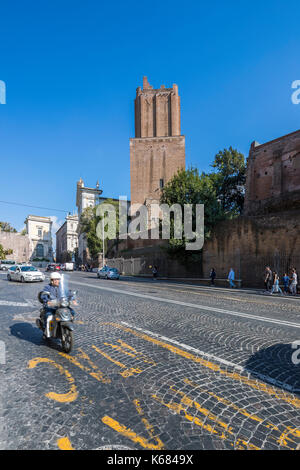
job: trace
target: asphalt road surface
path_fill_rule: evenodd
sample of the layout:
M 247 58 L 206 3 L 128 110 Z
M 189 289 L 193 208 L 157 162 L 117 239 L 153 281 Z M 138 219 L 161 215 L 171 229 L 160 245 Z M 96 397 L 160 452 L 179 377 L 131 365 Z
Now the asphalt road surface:
M 5 274 L 0 273 L 0 449 L 100 449 L 104 448 L 149 450 L 244 449 L 297 449 L 300 445 L 300 346 L 293 343 L 300 339 L 300 299 L 264 295 L 250 291 L 203 287 L 164 281 L 123 278 L 118 281 L 98 280 L 94 273 L 68 273 L 69 287 L 78 291 L 78 306 L 75 320 L 74 349 L 68 356 L 62 352 L 59 342 L 44 343 L 42 333 L 35 325 L 40 306 L 37 296 L 43 284 L 8 282 Z

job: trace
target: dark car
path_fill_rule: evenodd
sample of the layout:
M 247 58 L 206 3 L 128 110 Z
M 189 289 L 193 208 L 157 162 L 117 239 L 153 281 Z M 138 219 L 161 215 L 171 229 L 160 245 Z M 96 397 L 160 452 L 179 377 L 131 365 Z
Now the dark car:
M 46 271 L 57 271 L 61 270 L 61 268 L 59 264 L 53 263 L 51 263 L 47 265 Z

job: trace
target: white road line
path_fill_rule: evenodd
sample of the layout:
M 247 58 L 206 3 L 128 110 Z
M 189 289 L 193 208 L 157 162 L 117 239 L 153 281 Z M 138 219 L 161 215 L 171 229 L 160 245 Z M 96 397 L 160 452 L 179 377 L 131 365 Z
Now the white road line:
M 282 326 L 286 326 L 296 328 L 300 328 L 300 323 L 295 323 L 287 321 L 282 320 L 278 320 L 266 317 L 261 317 L 257 315 L 244 313 L 212 307 L 207 306 L 198 304 L 188 303 L 165 298 L 152 296 L 123 290 L 89 284 L 81 282 L 70 280 L 69 282 L 76 285 L 80 285 L 88 287 L 120 294 L 132 296 L 154 301 L 167 303 L 203 310 L 239 317 L 254 320 L 270 323 Z
M 241 366 L 226 360 L 218 357 L 214 355 L 200 350 L 190 346 L 167 337 L 161 335 L 132 325 L 126 322 L 122 321 L 120 323 L 128 327 L 139 331 L 150 336 L 155 337 L 163 341 L 166 341 L 180 347 L 185 349 L 193 353 L 201 356 L 205 356 L 207 358 L 212 359 L 216 362 L 220 362 L 224 365 L 233 367 L 237 369 L 242 372 L 245 369 Z
M 257 379 L 271 384 L 292 393 L 300 391 L 298 389 L 294 389 L 294 387 L 281 381 L 274 379 L 271 377 L 251 370 L 237 364 L 231 362 L 219 357 L 192 347 L 183 343 L 181 343 L 175 340 L 141 328 L 132 325 L 126 322 L 122 321 L 120 323 L 134 330 L 136 330 L 148 335 L 154 337 L 158 339 L 175 345 L 194 353 L 199 356 L 210 359 L 221 364 L 226 366 L 230 366 L 242 373 L 247 374 L 249 379 L 251 373 Z
M 30 307 L 33 305 L 26 303 L 17 302 L 7 301 L 0 301 L 0 306 L 8 306 L 25 307 Z
M 256 296 L 266 298 L 272 297 L 272 300 L 277 299 L 283 299 L 289 301 L 300 302 L 299 297 L 295 296 L 295 297 L 287 295 L 283 297 L 278 294 L 278 296 L 274 295 L 270 296 L 270 294 L 266 293 L 261 289 L 246 289 L 240 288 L 232 289 L 224 287 L 215 287 L 207 286 L 199 284 L 199 285 L 184 283 L 174 283 L 163 281 L 160 284 L 159 281 L 152 281 L 152 286 L 158 288 L 163 286 L 164 288 L 168 287 L 187 288 L 186 292 L 189 293 L 189 291 L 195 290 L 199 292 L 203 291 L 225 293 L 238 296 L 240 294 L 251 294 L 251 296 Z M 134 284 L 129 282 L 125 281 L 127 285 Z M 138 282 L 134 285 L 141 285 L 143 284 Z M 147 284 L 151 285 L 151 281 Z M 155 284 L 158 283 L 158 285 Z

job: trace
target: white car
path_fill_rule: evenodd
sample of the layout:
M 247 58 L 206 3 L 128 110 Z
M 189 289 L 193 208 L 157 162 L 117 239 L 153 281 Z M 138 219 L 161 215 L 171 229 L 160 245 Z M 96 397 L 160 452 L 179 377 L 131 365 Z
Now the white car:
M 3 271 L 7 270 L 6 271 L 11 267 L 16 265 L 17 263 L 15 261 L 9 260 L 1 260 L 0 263 L 0 270 L 5 270 Z
M 33 266 L 29 265 L 19 265 L 11 267 L 8 271 L 7 278 L 10 281 L 19 281 L 23 283 L 26 282 L 30 282 L 43 281 L 45 280 L 45 276 L 43 273 Z

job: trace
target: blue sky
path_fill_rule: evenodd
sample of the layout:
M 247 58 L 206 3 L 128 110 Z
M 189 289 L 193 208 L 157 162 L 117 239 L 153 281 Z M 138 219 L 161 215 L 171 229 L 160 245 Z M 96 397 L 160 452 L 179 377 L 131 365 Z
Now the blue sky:
M 6 81 L 7 103 L 0 106 L 0 199 L 51 208 L 44 210 L 0 204 L 0 220 L 10 221 L 19 231 L 27 214 L 54 216 L 57 223 L 63 219 L 65 214 L 51 209 L 75 211 L 76 182 L 81 176 L 87 186 L 93 186 L 98 178 L 106 196 L 116 197 L 126 194 L 130 197 L 129 138 L 134 136 L 134 102 L 136 88 L 142 84 L 142 77 L 146 74 L 153 87 L 178 85 L 181 101 L 182 134 L 186 135 L 186 163 L 207 171 L 217 151 L 231 145 L 247 155 L 251 141 L 265 142 L 300 128 L 300 107 L 291 103 L 292 81 L 300 79 L 299 38 L 300 3 L 296 1 L 179 1 L 157 1 L 145 2 L 116 0 L 112 2 L 67 0 L 1 2 L 0 33 L 0 80 Z

